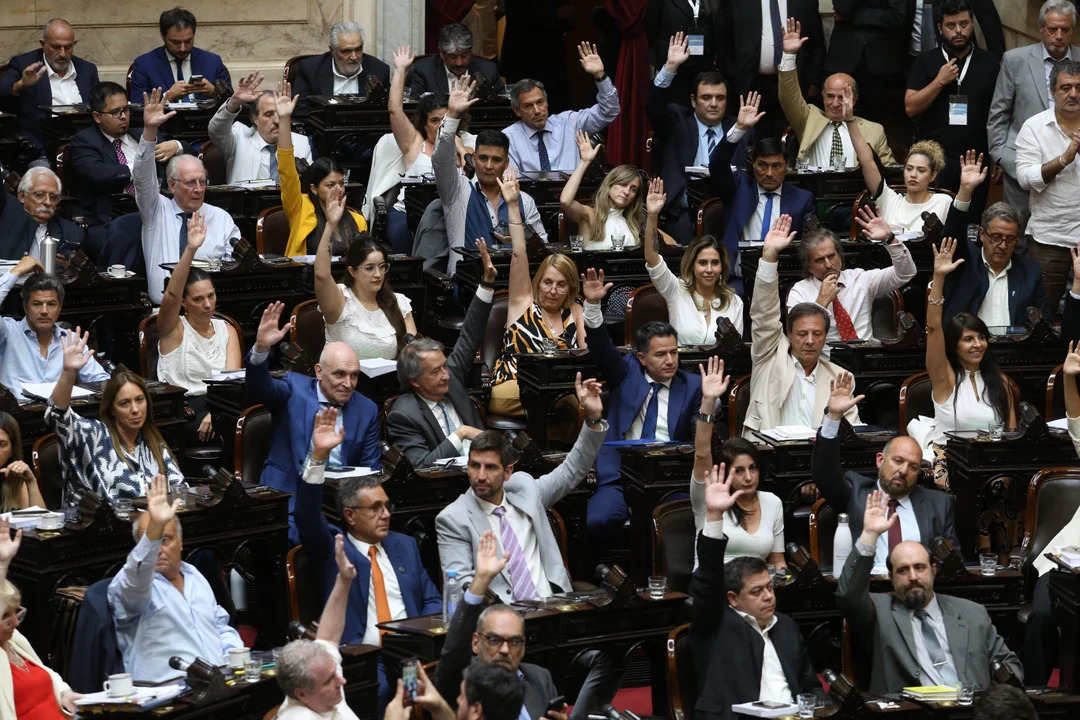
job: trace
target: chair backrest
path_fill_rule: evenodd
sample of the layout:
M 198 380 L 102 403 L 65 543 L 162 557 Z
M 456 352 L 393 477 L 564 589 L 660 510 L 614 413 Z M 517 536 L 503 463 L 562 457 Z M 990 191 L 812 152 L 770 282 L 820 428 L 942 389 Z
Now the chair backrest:
M 568 573 L 570 572 L 567 553 L 567 530 L 565 522 L 559 512 L 553 508 L 547 508 L 547 517 L 548 521 L 558 545 L 563 561 L 565 567 Z
M 669 322 L 669 315 L 666 301 L 654 285 L 650 284 L 638 288 L 631 293 L 627 301 L 624 328 L 625 338 L 624 343 L 633 347 L 635 334 L 640 327 L 651 321 Z
M 289 221 L 282 205 L 265 208 L 259 215 L 256 221 L 256 245 L 259 253 L 272 253 L 284 255 L 287 248 L 290 231 Z
M 833 556 L 834 536 L 838 522 L 836 513 L 824 498 L 819 498 L 811 509 L 809 517 L 810 553 L 814 560 L 820 565 L 824 564 L 831 565 Z M 838 571 L 834 567 L 834 574 Z
M 1048 422 L 1065 416 L 1064 391 L 1066 382 L 1076 382 L 1063 373 L 1063 365 L 1058 365 L 1049 376 L 1046 383 L 1045 418 Z
M 134 63 L 131 63 L 125 75 L 125 82 L 126 92 L 131 102 L 137 103 L 142 101 L 142 98 L 135 99 L 131 97 L 131 81 L 134 67 Z
M 667 654 L 667 675 L 669 716 L 670 720 L 692 720 L 695 716 L 694 707 L 698 698 L 697 676 L 694 668 L 690 635 L 688 623 L 676 627 L 669 633 L 666 646 Z
M 140 323 L 138 331 L 139 343 L 140 371 L 141 376 L 145 378 L 158 379 L 159 342 L 160 337 L 157 326 L 158 315 L 152 315 L 143 319 Z M 241 343 L 241 352 L 243 352 L 243 342 L 244 334 L 238 322 L 230 316 L 215 311 L 214 318 L 225 321 L 228 326 L 232 327 Z
M 311 54 L 301 54 L 289 58 L 285 63 L 283 69 L 283 79 L 289 82 L 290 84 L 295 82 L 296 75 L 298 74 L 300 61 L 315 56 Z
M 269 452 L 271 435 L 271 414 L 264 405 L 259 404 L 248 407 L 244 410 L 237 421 L 234 437 L 234 476 L 249 484 L 258 484 L 262 473 L 262 469 Z
M 1080 467 L 1059 467 L 1043 469 L 1034 474 L 1028 486 L 1026 514 L 1021 547 L 1029 553 L 1029 557 L 1033 559 L 1041 555 L 1050 541 L 1072 518 L 1080 501 Z
M 907 378 L 901 386 L 899 396 L 899 429 L 901 433 L 906 434 L 908 423 L 921 415 L 934 418 L 935 413 L 932 395 L 932 385 L 927 372 L 921 372 Z
M 489 313 L 481 346 L 481 360 L 489 369 L 493 369 L 496 361 L 501 355 L 503 351 L 503 340 L 508 310 L 508 291 L 497 291 L 494 295 L 491 309 Z
M 904 305 L 902 296 L 898 290 L 894 290 L 888 293 L 874 298 L 871 312 L 872 332 L 874 339 L 891 339 L 897 337 L 898 327 L 898 313 L 904 310 Z
M 227 181 L 228 175 L 226 158 L 220 149 L 216 147 L 212 141 L 208 140 L 201 147 L 198 154 L 203 163 L 205 169 L 207 180 L 210 185 L 224 185 Z
M 696 538 L 693 510 L 689 499 L 685 498 L 664 503 L 655 507 L 652 513 L 653 535 L 653 555 L 652 562 L 653 574 L 667 576 L 668 586 L 672 591 L 687 592 L 693 571 L 694 545 Z
M 724 226 L 724 204 L 721 198 L 710 198 L 700 205 L 696 219 L 696 231 L 698 236 L 710 234 L 722 239 Z
M 64 482 L 56 433 L 49 433 L 38 438 L 34 443 L 32 451 L 32 464 L 39 488 L 48 508 L 57 509 L 62 506 Z
M 744 423 L 750 400 L 750 387 L 751 375 L 747 374 L 737 379 L 730 385 L 728 393 L 729 437 L 733 438 L 741 437 Z
M 314 620 L 318 621 L 322 608 L 318 574 L 312 567 L 302 545 L 297 545 L 289 550 L 286 559 L 286 571 L 288 584 L 289 598 L 290 621 L 297 621 L 306 625 Z
M 291 318 L 292 328 L 290 332 L 290 341 L 298 346 L 310 357 L 312 364 L 317 363 L 325 343 L 325 320 L 319 308 L 317 300 L 311 299 L 300 303 L 294 307 Z

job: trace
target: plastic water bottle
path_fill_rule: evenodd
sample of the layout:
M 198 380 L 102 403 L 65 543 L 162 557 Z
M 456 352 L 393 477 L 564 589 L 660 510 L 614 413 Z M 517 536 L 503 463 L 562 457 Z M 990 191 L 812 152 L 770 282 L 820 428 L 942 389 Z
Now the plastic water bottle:
M 462 597 L 462 588 L 457 576 L 457 571 L 453 570 L 449 570 L 446 574 L 446 580 L 443 586 L 443 621 L 445 626 L 449 627 L 451 620 Z
M 832 573 L 834 578 L 838 578 L 852 549 L 852 541 L 851 532 L 849 526 L 849 517 L 845 512 L 838 515 L 838 524 L 834 534 L 832 568 Z

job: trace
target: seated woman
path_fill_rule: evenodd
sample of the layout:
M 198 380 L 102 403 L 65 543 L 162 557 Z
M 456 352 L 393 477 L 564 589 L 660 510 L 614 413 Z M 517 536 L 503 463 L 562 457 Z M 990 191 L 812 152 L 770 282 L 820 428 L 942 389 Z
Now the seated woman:
M 344 188 L 337 188 L 327 202 L 324 228 L 318 247 L 314 266 L 316 299 L 325 321 L 325 342 L 343 341 L 353 348 L 359 359 L 379 358 L 394 359 L 406 342 L 405 335 L 417 332 L 410 301 L 406 296 L 393 291 L 388 279 L 389 264 L 387 250 L 362 232 L 345 252 L 349 285 L 336 283 L 331 272 L 331 238 L 335 235 L 345 213 Z
M 20 546 L 23 531 L 18 530 L 12 539 L 8 520 L 0 520 L 0 644 L 4 649 L 3 658 L 0 662 L 0 720 L 64 720 L 76 712 L 75 702 L 83 696 L 73 691 L 60 675 L 45 665 L 26 638 L 17 630 L 28 610 L 21 606 L 21 593 L 6 577 L 8 569 Z
M 576 302 L 579 290 L 579 276 L 576 264 L 565 255 L 553 254 L 543 259 L 533 279 L 529 279 L 529 266 L 523 222 L 518 201 L 520 193 L 516 169 L 510 167 L 499 182 L 508 213 L 512 252 L 509 274 L 509 294 L 502 356 L 495 363 L 490 412 L 503 415 L 520 415 L 524 413 L 518 391 L 516 357 L 521 354 L 543 352 L 543 341 L 553 341 L 557 349 L 585 347 L 585 336 L 581 305 Z
M 647 271 L 654 285 L 666 301 L 670 323 L 676 328 L 681 345 L 713 344 L 718 320 L 722 317 L 727 318 L 739 333 L 743 332 L 743 301 L 726 282 L 730 269 L 730 261 L 722 240 L 712 235 L 704 235 L 695 239 L 683 252 L 679 279 L 674 274 L 660 255 L 654 242 L 644 242 Z M 656 178 L 651 181 L 646 201 L 647 215 L 645 235 L 652 238 L 666 200 L 662 179 Z
M 153 421 L 152 401 L 142 378 L 128 370 L 118 370 L 103 387 L 98 420 L 82 418 L 69 407 L 77 373 L 90 356 L 86 351 L 88 336 L 77 329 L 61 338 L 63 349 L 63 370 L 45 411 L 45 424 L 57 434 L 64 477 L 64 507 L 76 505 L 85 492 L 95 492 L 110 503 L 119 498 L 135 498 L 144 496 L 148 484 L 155 475 L 163 474 L 173 486 L 183 481 L 183 476 L 173 455 Z
M 320 157 L 305 170 L 302 177 L 297 173 L 290 132 L 281 132 L 277 149 L 277 156 L 282 204 L 289 221 L 290 231 L 285 254 L 289 256 L 314 255 L 325 226 L 325 205 L 336 189 L 344 190 L 344 176 L 342 166 L 332 157 Z M 362 231 L 367 230 L 367 224 L 363 216 L 350 210 L 339 225 L 333 239 L 332 250 L 333 255 L 343 255 L 350 242 Z M 275 95 L 279 126 L 283 128 L 291 128 L 291 120 L 298 96 L 290 96 L 291 89 L 289 83 L 280 83 Z
M 596 192 L 593 208 L 582 204 L 575 199 L 578 188 L 588 168 L 597 155 L 600 145 L 593 146 L 585 132 L 578 129 L 576 139 L 581 159 L 563 188 L 560 197 L 560 206 L 568 219 L 578 224 L 584 239 L 584 249 L 589 250 L 613 250 L 612 237 L 621 235 L 624 239 L 624 247 L 628 249 L 636 247 L 641 244 L 643 214 L 642 173 L 633 165 L 619 165 L 607 174 Z
M 196 413 L 187 424 L 186 433 L 189 446 L 213 439 L 212 419 L 207 406 L 205 381 L 217 372 L 240 369 L 242 365 L 241 341 L 234 328 L 225 321 L 214 317 L 216 309 L 216 292 L 210 276 L 201 269 L 190 267 L 194 256 L 206 237 L 205 219 L 196 211 L 188 221 L 187 247 L 174 268 L 160 306 L 157 322 L 159 337 L 158 379 L 186 389 L 186 404 Z
M 0 410 L 0 513 L 27 508 L 32 506 L 47 507 L 38 486 L 36 477 L 31 469 L 23 460 L 23 449 L 19 425 L 13 416 Z

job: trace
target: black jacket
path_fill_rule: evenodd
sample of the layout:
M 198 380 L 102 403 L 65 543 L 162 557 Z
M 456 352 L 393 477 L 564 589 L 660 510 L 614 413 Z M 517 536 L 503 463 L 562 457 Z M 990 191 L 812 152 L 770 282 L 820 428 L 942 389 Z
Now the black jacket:
M 835 24 L 830 40 L 825 66 L 827 73 L 845 72 L 854 73 L 864 55 L 866 56 L 866 68 L 872 76 L 888 76 L 902 73 L 903 65 L 901 61 L 908 56 L 913 24 L 913 14 L 909 14 L 909 0 L 834 0 Z
M 974 17 L 986 41 L 986 50 L 992 53 L 1000 60 L 1006 50 L 1004 34 L 1001 19 L 993 0 L 971 0 Z M 916 0 L 908 0 L 908 27 L 913 28 L 916 5 Z M 935 12 L 943 0 L 924 0 L 924 8 L 933 8 Z M 935 33 L 936 36 L 931 44 L 941 44 L 940 34 Z M 924 50 L 929 46 L 924 42 L 922 46 Z
M 43 61 L 43 51 L 38 49 L 11 58 L 5 71 L 0 77 L 0 98 L 4 102 L 3 107 L 19 116 L 20 129 L 30 137 L 39 148 L 43 148 L 45 111 L 40 106 L 53 105 L 50 82 L 47 75 L 39 79 L 32 87 L 24 89 L 17 97 L 11 94 L 14 84 L 20 80 L 23 71 L 32 64 Z M 89 104 L 90 89 L 99 82 L 97 67 L 91 62 L 73 56 L 70 61 L 76 72 L 76 82 L 83 104 Z
M 328 51 L 320 55 L 301 60 L 291 91 L 300 98 L 294 113 L 293 119 L 299 121 L 306 120 L 310 111 L 305 98 L 310 95 L 332 95 L 334 86 L 333 63 L 332 54 Z M 374 56 L 365 53 L 362 57 L 362 68 L 358 81 L 360 94 L 365 94 L 368 77 L 375 76 L 382 85 L 388 89 L 390 81 L 390 67 Z
M 30 251 L 38 225 L 34 217 L 25 210 L 15 195 L 3 193 L 3 204 L 0 208 L 0 228 L 4 228 L 0 235 L 0 259 L 8 259 L 17 260 Z M 57 252 L 65 252 L 83 244 L 85 233 L 82 227 L 57 214 L 49 221 L 47 233 L 59 241 L 57 248 Z
M 737 112 L 738 97 L 748 93 L 758 75 L 761 49 L 761 28 L 763 22 L 770 22 L 770 18 L 762 18 L 760 1 L 726 2 L 720 16 L 720 29 L 717 47 L 717 63 L 729 83 L 728 92 L 729 113 Z M 803 35 L 809 38 L 797 55 L 797 65 L 800 84 L 804 94 L 810 84 L 822 88 L 824 80 L 825 39 L 817 0 L 789 0 L 787 16 L 799 21 Z M 782 30 L 776 29 L 773 34 L 777 43 L 782 40 Z
M 419 59 L 415 62 L 411 70 L 410 86 L 413 99 L 417 99 L 424 93 L 431 92 L 440 97 L 447 97 L 449 93 L 449 87 L 444 63 L 438 54 Z M 501 92 L 504 86 L 495 63 L 479 56 L 473 55 L 470 60 L 467 70 L 467 74 L 474 79 L 482 75 L 495 90 Z

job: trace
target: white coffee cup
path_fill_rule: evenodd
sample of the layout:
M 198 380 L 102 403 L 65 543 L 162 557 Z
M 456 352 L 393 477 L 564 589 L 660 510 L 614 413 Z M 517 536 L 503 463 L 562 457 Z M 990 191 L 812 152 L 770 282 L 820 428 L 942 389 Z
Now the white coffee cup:
M 246 648 L 233 648 L 228 651 L 228 664 L 230 668 L 238 669 L 242 669 L 247 661 L 250 659 L 250 650 Z
M 126 267 L 122 265 L 117 264 L 109 266 L 108 270 L 108 274 L 112 277 L 117 278 L 124 278 L 127 272 Z
M 133 694 L 134 690 L 133 682 L 131 674 L 126 673 L 110 675 L 104 683 L 104 689 L 107 695 L 111 697 L 125 697 Z
M 38 526 L 39 529 L 52 530 L 59 529 L 64 526 L 64 513 L 50 513 L 42 516 L 40 519 Z

